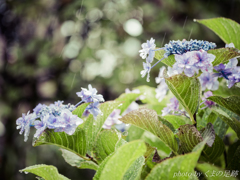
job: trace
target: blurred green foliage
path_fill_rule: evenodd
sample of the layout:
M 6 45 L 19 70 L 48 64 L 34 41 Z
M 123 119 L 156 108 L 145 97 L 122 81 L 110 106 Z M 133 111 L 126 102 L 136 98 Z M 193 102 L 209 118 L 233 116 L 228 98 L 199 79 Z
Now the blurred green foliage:
M 65 100 L 65 103 L 77 103 L 79 100 L 75 93 L 82 87 L 86 87 L 89 83 L 96 87 L 106 100 L 115 98 L 126 89 L 146 84 L 145 78 L 140 78 L 140 72 L 142 68 L 142 61 L 138 54 L 141 44 L 152 37 L 156 39 L 157 46 L 161 47 L 170 40 L 187 39 L 200 39 L 215 42 L 220 47 L 224 45 L 217 36 L 205 27 L 193 22 L 193 19 L 202 19 L 222 16 L 240 22 L 239 12 L 240 8 L 240 1 L 234 0 L 154 0 L 101 0 L 97 1 L 89 0 L 43 0 L 39 1 L 23 0 L 8 1 L 0 0 L 0 131 L 0 175 L 1 179 L 13 180 L 18 179 L 31 179 L 35 176 L 19 174 L 18 170 L 34 164 L 44 164 L 55 165 L 60 173 L 72 179 L 91 179 L 95 172 L 88 170 L 81 170 L 69 167 L 64 161 L 60 152 L 53 147 L 46 146 L 33 148 L 30 141 L 23 143 L 23 137 L 19 135 L 15 125 L 16 119 L 24 113 L 33 108 L 39 103 L 49 103 L 55 100 Z M 159 68 L 153 68 L 151 82 L 147 84 L 156 88 L 154 80 L 158 73 Z

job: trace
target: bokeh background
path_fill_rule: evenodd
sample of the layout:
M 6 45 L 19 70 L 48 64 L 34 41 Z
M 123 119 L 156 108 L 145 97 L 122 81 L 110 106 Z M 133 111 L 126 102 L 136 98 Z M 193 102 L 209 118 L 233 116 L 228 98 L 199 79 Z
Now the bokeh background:
M 90 83 L 99 90 L 106 100 L 111 100 L 119 96 L 126 89 L 146 84 L 155 87 L 154 77 L 158 75 L 160 64 L 152 70 L 150 83 L 140 77 L 143 60 L 138 56 L 141 44 L 152 37 L 156 39 L 157 46 L 161 47 L 170 40 L 199 39 L 215 42 L 220 47 L 225 45 L 220 39 L 208 29 L 194 22 L 193 19 L 199 19 L 219 17 L 228 17 L 240 23 L 240 0 L 234 0 L 101 0 L 11 0 L 0 0 L 0 135 L 0 180 L 14 180 L 35 179 L 34 175 L 19 174 L 19 170 L 31 165 L 38 164 L 56 165 L 60 173 L 71 179 L 81 179 L 85 180 L 92 179 L 95 171 L 78 169 L 68 165 L 61 156 L 61 152 L 57 148 L 50 146 L 31 147 L 31 136 L 26 144 L 16 128 L 16 120 L 21 114 L 33 109 L 39 103 L 50 103 L 56 100 L 63 100 L 67 103 L 75 104 L 80 100 L 75 94 Z

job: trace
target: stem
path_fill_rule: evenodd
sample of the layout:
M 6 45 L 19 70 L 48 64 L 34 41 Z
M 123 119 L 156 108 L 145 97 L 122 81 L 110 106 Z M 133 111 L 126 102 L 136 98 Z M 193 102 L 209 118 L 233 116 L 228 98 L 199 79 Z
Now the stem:
M 225 168 L 228 166 L 227 161 L 227 157 L 226 148 L 224 151 L 224 156 L 225 164 Z
M 194 119 L 193 120 L 193 124 L 196 128 L 197 126 L 197 119 L 196 121 L 197 117 L 196 119 L 196 113 L 194 113 L 193 117 Z
M 152 66 L 151 69 L 154 67 L 160 62 L 164 59 L 166 58 L 164 57 L 161 59 Z
M 77 107 L 82 103 L 84 102 L 82 101 L 79 102 L 74 106 Z
M 85 155 L 89 158 L 90 158 L 90 160 L 97 164 L 98 164 L 96 160 L 88 154 Z

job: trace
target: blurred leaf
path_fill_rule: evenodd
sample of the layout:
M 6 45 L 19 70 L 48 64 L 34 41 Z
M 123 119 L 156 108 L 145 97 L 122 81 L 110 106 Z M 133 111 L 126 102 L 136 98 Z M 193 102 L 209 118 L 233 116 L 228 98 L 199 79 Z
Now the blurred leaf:
M 216 120 L 213 124 L 215 132 L 216 136 L 217 135 L 222 139 L 224 138 L 227 131 L 229 127 L 227 123 L 226 123 L 219 117 L 217 117 L 217 119 Z M 217 114 L 216 112 L 216 114 L 214 113 L 216 116 L 218 116 Z
M 162 141 L 156 136 L 148 131 L 146 131 L 136 126 L 133 125 L 132 124 L 128 130 L 128 136 L 127 136 L 129 141 L 131 141 L 141 139 L 143 140 L 151 146 L 156 148 L 161 152 L 161 156 L 165 157 L 169 155 L 171 153 L 171 149 Z
M 195 112 L 196 112 L 199 105 L 200 95 L 201 86 L 199 81 L 197 78 L 193 77 L 187 77 L 186 75 L 180 74 L 181 75 L 177 75 L 170 77 L 166 77 L 165 79 L 168 86 L 171 91 L 185 109 L 189 115 L 192 122 L 196 122 L 195 121 L 193 116 Z
M 172 124 L 175 129 L 177 129 L 182 125 L 184 125 L 190 122 L 186 122 L 185 119 L 181 118 L 183 117 L 172 115 L 167 115 L 163 117 Z
M 139 86 L 133 89 L 137 89 L 140 90 L 140 91 L 143 95 L 145 98 L 140 100 L 143 102 L 144 103 L 154 104 L 158 104 L 159 103 L 156 97 L 155 98 L 156 94 L 156 91 L 155 93 L 156 88 L 147 86 L 146 85 L 140 86 Z
M 101 164 L 100 164 L 98 169 L 95 174 L 93 178 L 93 180 L 99 180 L 100 177 L 103 170 L 105 166 L 109 160 L 114 154 L 113 152 L 112 155 L 111 153 L 108 157 L 107 156 Z
M 169 156 L 170 152 L 171 154 L 171 149 L 161 140 L 155 135 L 148 131 L 145 131 L 142 136 L 141 139 L 148 143 L 150 145 L 155 148 L 157 148 L 158 152 L 159 153 L 161 157 L 165 157 Z
M 213 111 L 226 123 L 235 131 L 239 139 L 240 137 L 240 123 L 237 119 L 233 118 L 232 118 L 225 112 L 221 109 L 219 108 L 214 108 Z
M 107 118 L 112 112 L 113 110 L 118 108 L 121 103 L 122 102 L 112 101 L 108 101 L 106 102 L 101 104 L 99 108 L 102 112 L 103 113 L 102 115 L 100 114 L 94 119 L 92 114 L 89 115 L 84 124 L 84 128 L 86 132 L 87 142 L 87 150 L 90 154 L 93 148 L 93 145 L 101 130 L 104 123 Z
M 212 96 L 208 98 L 209 100 L 213 101 L 222 106 L 239 115 L 240 117 L 240 96 L 231 96 L 227 98 L 224 98 L 220 96 Z
M 72 113 L 72 114 L 77 115 L 80 119 L 82 116 L 82 115 L 84 112 L 86 108 L 90 103 L 86 103 L 82 104 L 75 109 Z
M 98 169 L 98 165 L 92 161 L 90 160 L 86 160 L 71 152 L 67 150 L 63 149 L 61 149 L 62 153 L 62 155 L 65 161 L 72 166 L 76 167 L 80 169 L 91 169 L 96 170 Z
M 220 168 L 207 163 L 198 163 L 196 167 L 197 167 L 197 169 L 203 173 L 206 179 L 207 180 L 214 180 L 225 179 L 224 176 L 223 177 L 225 170 Z M 231 180 L 236 180 L 236 178 L 232 177 L 228 176 L 230 177 L 225 178 L 228 180 L 228 179 Z M 212 175 L 213 172 L 217 172 L 217 174 L 216 175 Z M 222 176 L 221 174 L 222 171 Z
M 56 167 L 50 165 L 46 165 L 42 164 L 43 165 L 38 165 L 30 166 L 24 169 L 20 170 L 20 172 L 22 172 L 29 173 L 29 172 L 41 177 L 47 180 L 54 180 L 58 179 L 59 180 L 69 180 L 69 179 L 62 175 L 58 173 L 58 171 Z
M 154 134 L 155 135 L 167 145 L 175 152 L 176 152 L 178 148 L 178 144 L 175 137 L 174 136 L 173 132 L 165 125 L 160 121 L 158 120 L 158 116 L 156 112 L 152 110 L 141 108 L 143 109 L 140 109 L 132 111 L 124 116 L 120 119 L 121 121 L 127 124 L 132 124 L 150 132 Z
M 99 163 L 100 163 L 110 154 L 115 151 L 115 147 L 117 143 L 117 142 L 121 140 L 121 136 L 120 132 L 118 135 L 117 132 L 114 130 L 104 130 L 100 132 L 100 133 L 96 139 L 94 147 L 95 151 L 96 158 Z
M 135 160 L 135 161 L 130 167 L 125 174 L 123 178 L 123 180 L 135 180 L 139 179 L 143 165 L 144 165 L 145 159 L 143 156 L 140 156 L 139 158 Z
M 240 140 L 239 140 L 235 142 L 229 146 L 227 153 L 227 163 L 229 164 L 233 159 L 235 153 L 237 149 L 240 145 Z
M 224 63 L 223 64 L 227 62 L 231 59 L 237 57 L 239 57 L 240 55 L 240 53 L 237 52 L 232 49 L 234 48 L 221 48 L 219 49 L 213 49 L 208 51 L 208 53 L 215 55 L 216 57 L 212 63 L 213 66 L 219 65 L 220 63 Z
M 142 93 L 137 94 L 139 93 L 125 93 L 121 94 L 117 99 L 114 100 L 117 101 L 122 102 L 122 105 L 117 108 L 121 110 L 121 114 L 120 112 L 121 115 L 128 107 L 132 102 L 136 100 L 136 98 L 140 96 L 141 94 Z
M 54 130 L 52 130 L 46 129 L 37 140 L 33 142 L 33 146 L 35 147 L 37 146 L 46 144 L 47 145 L 55 145 L 67 150 L 68 150 L 82 157 L 85 157 L 86 153 L 86 137 L 85 132 L 82 128 L 78 127 L 77 128 L 73 135 L 69 135 L 64 132 L 54 132 Z
M 99 179 L 105 180 L 107 179 L 122 180 L 125 174 L 134 162 L 141 156 L 145 153 L 146 149 L 144 142 L 137 140 L 139 141 L 133 141 L 126 144 L 117 149 L 117 150 L 112 156 L 106 163 L 102 171 Z
M 163 63 L 167 65 L 168 66 L 172 67 L 173 65 L 176 61 L 175 60 L 175 56 L 173 55 L 171 55 L 161 61 Z M 164 56 L 165 51 L 163 50 L 158 50 L 160 51 L 155 51 L 155 58 L 158 60 L 162 59 Z
M 216 122 L 216 120 L 218 117 L 215 113 L 211 111 L 212 112 L 208 115 L 207 119 L 207 123 L 212 123 L 212 124 Z
M 202 150 L 205 144 L 205 141 L 203 141 L 195 147 L 191 153 L 185 154 L 180 156 L 176 156 L 172 158 L 165 160 L 162 162 L 156 165 L 151 171 L 147 177 L 146 180 L 159 180 L 163 179 L 166 180 L 170 179 L 169 180 L 176 178 L 180 180 L 193 179 L 197 179 L 196 177 L 192 176 L 177 176 L 177 173 L 180 172 L 186 174 L 184 173 L 188 173 L 195 174 L 194 169 L 196 165 Z
M 236 148 L 236 152 L 235 150 L 233 157 L 232 157 L 230 161 L 229 159 L 229 163 L 227 167 L 229 169 L 234 170 L 236 171 L 237 169 L 239 173 L 240 169 L 240 165 L 239 167 L 240 161 L 240 145 Z M 238 176 L 240 176 L 239 174 Z
M 128 134 L 127 138 L 129 142 L 130 141 L 141 139 L 141 138 L 145 131 L 142 129 L 136 126 L 132 125 L 128 128 Z
M 240 49 L 240 40 L 239 42 L 238 37 L 240 34 L 240 25 L 234 21 L 230 19 L 224 18 L 220 17 L 222 18 L 214 18 L 210 19 L 196 20 L 198 22 L 206 26 L 219 36 L 226 44 L 234 43 L 235 47 L 239 49 Z

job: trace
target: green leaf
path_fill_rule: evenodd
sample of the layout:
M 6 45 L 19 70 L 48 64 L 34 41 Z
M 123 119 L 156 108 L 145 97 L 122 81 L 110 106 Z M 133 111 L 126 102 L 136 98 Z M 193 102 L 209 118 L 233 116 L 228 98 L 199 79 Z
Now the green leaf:
M 117 99 L 114 100 L 117 101 L 122 102 L 122 105 L 117 108 L 121 110 L 121 114 L 125 111 L 132 102 L 136 100 L 136 98 L 140 96 L 142 94 L 138 93 L 125 93 L 121 94 Z
M 224 98 L 220 96 L 212 96 L 208 98 L 210 100 L 217 103 L 218 104 L 222 106 L 239 115 L 240 117 L 240 96 L 231 96 L 227 98 Z
M 174 95 L 185 109 L 189 115 L 192 122 L 195 123 L 194 117 L 193 116 L 195 112 L 196 112 L 199 105 L 200 94 L 201 90 L 201 86 L 199 80 L 195 77 L 187 77 L 186 75 L 180 74 L 181 75 L 177 75 L 170 77 L 165 77 L 166 82 L 169 88 Z
M 177 134 L 181 143 L 181 146 L 184 152 L 186 153 L 191 152 L 196 145 L 203 141 L 203 138 L 199 131 L 198 131 L 194 125 L 191 125 L 188 124 L 180 126 L 178 130 L 179 130 Z
M 176 156 L 172 158 L 170 158 L 158 164 L 152 169 L 150 173 L 147 177 L 146 180 L 163 180 L 161 179 L 167 180 L 171 180 L 175 178 L 179 179 L 177 180 L 197 179 L 196 177 L 192 176 L 177 176 L 178 171 L 179 172 L 184 173 L 190 173 L 195 174 L 194 169 L 196 165 L 202 150 L 205 144 L 205 141 L 204 141 L 199 144 L 193 149 L 193 152 L 183 155 Z
M 94 144 L 96 139 L 100 132 L 104 123 L 107 118 L 112 112 L 113 110 L 118 108 L 121 103 L 122 102 L 112 101 L 108 101 L 106 102 L 101 104 L 99 108 L 102 112 L 103 114 L 101 115 L 100 113 L 95 120 L 91 114 L 90 114 L 88 118 L 86 120 L 84 124 L 84 128 L 86 132 L 87 142 L 87 152 L 90 154 L 93 148 L 93 144 Z
M 143 156 L 146 150 L 145 142 L 137 140 L 139 141 L 133 141 L 126 144 L 125 144 L 119 148 L 117 150 L 112 156 L 106 163 L 102 171 L 99 179 L 102 180 L 111 179 L 118 180 L 122 180 L 124 176 L 127 171 L 136 160 L 141 156 Z
M 213 125 L 210 123 L 208 123 L 205 129 L 201 131 L 203 133 L 201 133 L 197 130 L 195 126 L 187 124 L 182 126 L 180 126 L 178 134 L 179 139 L 181 143 L 181 147 L 185 153 L 191 152 L 194 147 L 198 144 L 204 140 L 206 140 L 206 142 L 208 145 L 209 146 L 206 145 L 203 151 L 203 155 L 205 158 L 206 159 L 210 161 L 214 161 L 217 157 L 220 157 L 224 150 L 224 144 L 222 140 L 218 136 L 214 134 Z
M 173 55 L 171 55 L 161 61 L 163 63 L 167 65 L 167 66 L 171 66 L 172 67 L 175 62 L 175 56 Z M 155 58 L 158 60 L 162 59 L 164 56 L 165 51 L 163 50 L 158 50 L 160 51 L 155 51 Z
M 185 122 L 187 121 L 183 118 L 179 116 L 171 115 L 167 115 L 163 117 L 172 124 L 175 129 L 178 129 L 181 125 L 185 125 L 187 123 L 191 123 L 189 122 Z
M 114 154 L 113 152 L 112 155 L 111 153 L 108 157 L 107 156 L 101 164 L 100 164 L 98 169 L 95 174 L 93 178 L 93 180 L 99 180 L 100 177 L 103 170 L 105 166 L 109 160 Z
M 235 131 L 239 139 L 240 137 L 240 123 L 237 119 L 233 118 L 232 118 L 225 112 L 221 109 L 219 108 L 213 108 L 213 111 L 226 123 Z
M 229 146 L 227 154 L 227 163 L 229 164 L 233 159 L 235 153 L 238 147 L 240 147 L 240 140 L 237 141 Z
M 224 18 L 215 18 L 211 19 L 207 19 L 199 20 L 194 20 L 206 26 L 219 36 L 226 44 L 233 43 L 234 43 L 235 47 L 239 49 L 240 49 L 240 42 L 238 39 L 238 38 L 240 34 L 240 25 L 236 22 L 230 19 Z
M 208 116 L 206 121 L 208 122 L 206 123 L 213 123 L 211 124 L 215 123 L 218 117 L 217 116 L 214 112 L 211 112 Z M 215 132 L 216 132 L 216 131 L 215 130 Z
M 145 131 L 142 136 L 141 139 L 145 141 L 147 143 L 153 147 L 157 148 L 159 155 L 164 158 L 164 157 L 168 157 L 170 155 L 171 151 L 171 149 L 162 141 L 155 135 L 148 131 Z
M 171 153 L 171 149 L 162 141 L 156 136 L 148 131 L 146 131 L 136 126 L 133 125 L 132 124 L 128 130 L 128 137 L 127 135 L 128 141 L 131 141 L 140 139 L 144 141 L 153 147 L 157 148 L 160 153 L 161 157 L 167 157 Z
M 207 163 L 202 163 L 200 164 L 200 163 L 196 165 L 198 166 L 196 166 L 199 171 L 201 171 L 207 180 L 214 180 L 225 179 L 223 175 L 224 175 L 225 171 L 225 170 L 220 168 Z M 232 177 L 227 177 L 226 180 L 236 180 L 236 178 Z M 215 174 L 212 173 L 216 172 L 215 173 Z
M 135 180 L 139 179 L 140 175 L 141 175 L 141 171 L 145 161 L 145 158 L 142 156 L 139 157 L 139 158 L 135 160 L 135 161 L 130 167 L 125 174 L 123 178 L 123 180 Z
M 80 119 L 82 116 L 82 115 L 84 112 L 86 108 L 90 103 L 86 103 L 82 104 L 75 109 L 72 113 L 72 114 L 77 115 Z
M 224 138 L 227 131 L 229 127 L 227 123 L 226 123 L 219 117 L 217 117 L 217 118 L 213 125 L 214 127 L 215 134 L 216 134 L 222 139 Z M 217 116 L 218 116 L 215 112 L 214 114 Z
M 240 53 L 236 52 L 233 48 L 222 48 L 218 49 L 213 49 L 208 51 L 208 53 L 215 55 L 216 57 L 212 63 L 213 66 L 219 65 L 219 64 L 223 63 L 223 64 L 227 62 L 231 59 L 237 57 L 239 57 L 240 55 Z
M 239 167 L 240 161 L 240 146 L 238 146 L 231 160 L 230 160 L 227 168 L 232 170 L 236 170 L 240 171 L 240 165 Z
M 57 180 L 55 179 L 62 180 L 69 180 L 69 179 L 62 175 L 58 173 L 58 171 L 56 167 L 50 165 L 46 165 L 42 164 L 43 165 L 38 165 L 30 166 L 24 169 L 20 170 L 20 172 L 25 172 L 26 174 L 29 173 L 29 172 L 41 177 L 45 179 L 46 180 Z
M 210 162 L 214 162 L 221 156 L 225 149 L 225 146 L 222 139 L 216 135 L 215 134 L 215 139 L 213 144 L 212 147 L 206 146 L 204 147 L 203 152 L 203 158 L 205 158 L 205 161 Z
M 160 121 L 158 120 L 158 116 L 156 112 L 152 110 L 141 108 L 143 109 L 140 109 L 132 111 L 124 116 L 120 119 L 121 121 L 127 124 L 132 124 L 141 128 L 152 133 L 158 137 L 161 140 L 172 149 L 172 151 L 176 153 L 178 149 L 178 144 L 175 137 L 174 136 L 173 132 L 165 125 Z
M 131 125 L 127 131 L 128 131 L 127 141 L 128 140 L 129 141 L 137 140 L 141 139 L 141 138 L 145 131 L 142 129 L 136 126 L 132 125 Z
M 156 94 L 156 91 L 155 93 L 156 88 L 152 87 L 150 87 L 145 85 L 143 86 L 139 86 L 133 89 L 138 89 L 141 93 L 142 94 L 143 94 L 145 98 L 141 100 L 144 103 L 155 104 L 159 104 L 159 103 L 156 97 L 155 98 Z
M 101 131 L 101 132 L 96 139 L 94 149 L 95 149 L 95 153 L 97 161 L 100 163 L 110 154 L 115 151 L 115 147 L 118 141 L 120 141 L 121 137 L 121 134 L 114 130 L 103 130 L 105 131 Z
M 76 154 L 64 149 L 61 149 L 62 153 L 62 155 L 65 161 L 72 166 L 76 167 L 80 169 L 91 169 L 96 170 L 98 169 L 98 165 L 95 163 L 89 160 L 86 160 L 82 158 L 77 155 Z
M 54 132 L 54 130 L 52 130 L 46 129 L 37 140 L 33 142 L 33 146 L 35 147 L 37 146 L 46 144 L 47 145 L 55 145 L 59 147 L 70 151 L 82 157 L 85 157 L 86 153 L 86 137 L 85 132 L 82 128 L 78 127 L 77 128 L 73 135 L 69 135 L 64 132 Z

